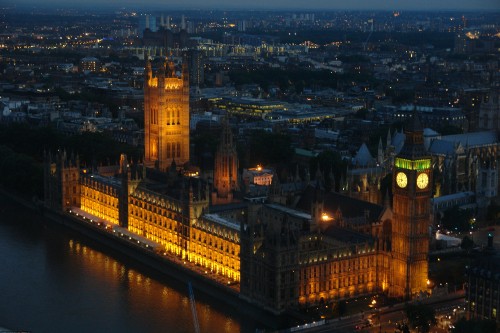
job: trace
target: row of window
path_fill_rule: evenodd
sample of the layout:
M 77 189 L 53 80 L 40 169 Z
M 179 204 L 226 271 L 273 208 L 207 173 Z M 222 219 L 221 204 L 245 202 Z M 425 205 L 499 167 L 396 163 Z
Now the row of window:
M 90 193 L 95 192 L 110 195 L 116 197 L 118 196 L 116 188 L 112 186 L 108 185 L 106 185 L 98 181 L 93 180 L 89 178 L 83 178 L 82 184 L 82 188 Z M 86 196 L 87 192 L 81 192 Z
M 139 198 L 130 197 L 129 202 L 130 206 L 134 207 L 142 208 L 153 213 L 160 214 L 164 216 L 168 216 L 168 214 L 176 212 L 181 212 L 181 207 L 177 203 L 163 200 L 158 197 L 154 196 L 144 193 L 139 193 L 138 196 Z
M 84 187 L 83 186 L 82 195 L 82 201 L 84 200 L 88 200 L 93 201 L 97 204 L 100 204 L 109 207 L 118 208 L 118 203 L 119 205 L 118 199 L 115 195 L 109 194 L 108 194 Z
M 329 293 L 333 291 L 333 298 L 338 297 L 342 298 L 347 297 L 351 297 L 357 295 L 362 295 L 373 291 L 373 286 L 371 285 L 361 284 L 354 288 L 346 288 L 350 285 L 346 284 L 343 285 L 335 282 L 330 281 L 326 281 L 321 284 L 319 283 L 307 285 L 301 285 L 299 290 L 300 296 L 304 296 L 308 297 L 318 293 L 325 292 Z
M 194 256 L 196 263 L 202 264 L 206 267 L 214 270 L 218 273 L 222 274 L 231 278 L 239 280 L 239 245 L 236 243 L 232 243 L 210 234 L 197 230 L 196 234 L 192 228 L 193 236 L 192 241 L 199 241 L 198 245 L 194 244 L 190 251 Z M 129 230 L 135 233 L 143 235 L 148 238 L 165 246 L 166 250 L 173 249 L 177 255 L 180 247 L 186 248 L 179 243 L 180 241 L 179 235 L 188 234 L 187 229 L 185 233 L 179 232 L 178 227 L 182 225 L 172 220 L 159 217 L 155 214 L 148 214 L 148 212 L 142 209 L 132 209 L 131 212 Z M 142 215 L 151 218 L 156 223 L 142 219 Z
M 193 235 L 194 239 L 198 238 L 199 241 L 201 233 L 205 233 L 204 231 L 211 233 L 215 235 L 219 238 L 224 238 L 232 241 L 239 244 L 239 240 L 238 233 L 229 231 L 227 229 L 220 226 L 216 226 L 210 223 L 206 223 L 202 221 L 197 221 L 199 222 L 195 225 L 199 230 L 203 230 L 202 232 L 197 232 L 196 229 L 193 229 Z
M 357 259 L 338 262 L 334 262 L 326 264 L 311 267 L 307 267 L 302 269 L 302 274 L 304 279 L 323 276 L 324 277 L 334 274 L 350 272 L 357 271 L 363 269 L 367 269 L 375 266 L 374 258 L 372 256 L 368 257 L 358 258 Z

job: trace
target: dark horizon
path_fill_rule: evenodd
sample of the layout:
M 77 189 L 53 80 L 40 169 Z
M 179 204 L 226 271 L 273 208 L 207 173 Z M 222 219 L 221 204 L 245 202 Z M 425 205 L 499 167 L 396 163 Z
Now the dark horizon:
M 251 3 L 245 2 L 238 3 L 230 0 L 192 1 L 182 3 L 170 1 L 146 0 L 140 2 L 135 0 L 117 1 L 111 0 L 104 4 L 98 0 L 80 1 L 70 1 L 53 0 L 41 2 L 32 0 L 7 0 L 3 5 L 23 9 L 31 8 L 50 9 L 75 9 L 114 10 L 118 9 L 139 10 L 253 10 L 276 11 L 305 11 L 310 12 L 319 10 L 338 11 L 414 11 L 422 12 L 427 11 L 437 12 L 478 11 L 494 12 L 500 11 L 500 3 L 495 0 L 469 1 L 460 0 L 458 1 L 446 0 L 438 2 L 427 0 L 417 2 L 408 0 L 402 1 L 378 1 L 360 0 L 347 4 L 341 1 L 314 0 L 307 2 L 307 6 L 302 1 L 286 1 L 282 0 L 270 2 L 258 0 Z

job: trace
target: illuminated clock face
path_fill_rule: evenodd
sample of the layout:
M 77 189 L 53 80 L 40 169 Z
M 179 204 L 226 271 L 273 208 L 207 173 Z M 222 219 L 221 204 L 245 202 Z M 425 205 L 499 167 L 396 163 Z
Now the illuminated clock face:
M 426 173 L 422 173 L 418 175 L 416 182 L 417 182 L 417 186 L 419 189 L 423 189 L 427 187 L 429 180 L 428 176 Z
M 405 188 L 407 185 L 407 177 L 405 173 L 403 172 L 399 172 L 398 174 L 397 172 L 396 179 L 397 185 L 402 188 Z

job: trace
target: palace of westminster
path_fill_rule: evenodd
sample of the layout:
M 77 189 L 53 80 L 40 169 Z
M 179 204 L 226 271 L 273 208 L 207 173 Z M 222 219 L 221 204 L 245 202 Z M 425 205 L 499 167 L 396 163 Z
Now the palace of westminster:
M 239 297 L 276 314 L 289 310 L 336 302 L 343 299 L 382 293 L 393 298 L 410 299 L 427 292 L 428 273 L 429 231 L 431 220 L 432 173 L 431 158 L 424 146 L 423 127 L 415 114 L 406 125 L 404 145 L 392 159 L 388 170 L 392 170 L 392 203 L 387 197 L 383 205 L 377 204 L 324 189 L 319 174 L 314 181 L 296 179 L 295 191 L 290 191 L 273 176 L 266 200 L 256 201 L 241 199 L 235 193 L 241 190 L 238 159 L 232 133 L 227 121 L 222 126 L 222 138 L 216 153 L 212 179 L 204 179 L 183 169 L 190 157 L 189 85 L 186 65 L 178 74 L 172 62 L 166 61 L 154 72 L 148 60 L 144 76 L 145 158 L 142 164 L 130 164 L 123 154 L 119 165 L 113 171 L 82 169 L 78 160 L 61 152 L 55 155 L 47 154 L 45 166 L 45 206 L 62 212 L 78 209 L 108 224 L 118 226 L 158 244 L 162 251 L 209 271 L 207 276 L 230 282 L 230 287 L 239 289 Z

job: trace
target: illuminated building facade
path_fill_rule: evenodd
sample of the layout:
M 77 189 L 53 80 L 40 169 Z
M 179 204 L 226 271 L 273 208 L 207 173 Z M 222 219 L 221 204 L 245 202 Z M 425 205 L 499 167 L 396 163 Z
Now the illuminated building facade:
M 164 172 L 175 161 L 176 165 L 181 166 L 189 161 L 189 85 L 187 67 L 184 63 L 181 76 L 177 77 L 174 62 L 164 62 L 154 77 L 150 61 L 148 60 L 146 66 L 144 88 L 145 153 L 146 163 Z
M 85 57 L 80 60 L 79 68 L 81 72 L 96 72 L 100 71 L 101 67 L 101 63 L 98 58 L 92 57 Z
M 119 200 L 121 188 L 121 182 L 112 177 L 105 177 L 98 175 L 82 175 L 81 182 L 81 204 L 80 208 L 84 211 L 96 217 L 112 223 L 113 224 L 119 224 Z
M 395 158 L 393 174 L 393 209 L 391 262 L 391 283 L 389 289 L 389 296 L 409 299 L 416 294 L 427 289 L 428 269 L 430 199 L 432 195 L 432 173 L 431 158 L 426 151 L 423 138 L 423 127 L 415 114 L 405 132 L 406 138 L 403 148 Z
M 189 261 L 201 266 L 218 275 L 226 276 L 229 280 L 236 282 L 240 281 L 240 222 L 222 217 L 216 214 L 205 214 L 202 218 L 197 219 L 191 230 Z
M 382 206 L 324 190 L 319 179 L 315 187 L 308 185 L 293 198 L 279 198 L 289 192 L 280 190 L 280 183 L 263 177 L 262 185 L 271 186 L 273 194 L 267 203 L 235 202 L 212 205 L 208 184 L 198 179 L 184 175 L 175 169 L 175 162 L 188 162 L 180 158 L 189 150 L 180 143 L 189 144 L 189 114 L 183 119 L 180 115 L 187 103 L 183 102 L 186 79 L 174 77 L 173 63 L 161 68 L 157 77 L 153 78 L 149 61 L 146 69 L 145 108 L 146 130 L 146 162 L 155 162 L 157 170 L 150 169 L 147 176 L 140 177 L 123 154 L 112 178 L 80 170 L 78 159 L 68 158 L 64 152 L 53 158 L 47 154 L 45 162 L 45 206 L 57 211 L 69 211 L 75 206 L 108 226 L 119 225 L 126 232 L 158 244 L 154 251 L 158 255 L 168 255 L 192 270 L 239 292 L 241 297 L 276 314 L 303 307 L 330 305 L 340 300 L 386 292 L 390 297 L 408 298 L 427 290 L 428 255 L 431 185 L 431 159 L 425 152 L 421 125 L 416 117 L 407 129 L 405 145 L 395 158 L 393 181 L 393 205 Z M 237 160 L 230 162 L 232 138 L 227 123 L 218 157 L 223 161 L 220 168 L 232 169 L 231 173 L 216 173 L 214 184 L 229 191 L 235 188 Z M 178 89 L 172 98 L 165 93 Z M 257 177 L 265 170 L 257 170 Z M 253 182 L 258 183 L 254 175 Z
M 340 213 L 330 215 L 326 213 L 328 201 L 322 198 L 322 191 L 310 188 L 304 192 L 312 213 L 307 213 L 276 204 L 255 205 L 249 209 L 251 217 L 241 232 L 241 295 L 248 300 L 272 311 L 279 313 L 287 309 L 323 305 L 331 305 L 337 301 L 387 291 L 388 273 L 387 256 L 378 245 L 378 239 L 369 234 L 364 234 L 343 226 L 344 220 Z
M 243 179 L 246 184 L 253 184 L 263 186 L 267 186 L 271 185 L 273 178 L 273 171 L 269 169 L 263 169 L 260 165 L 255 168 L 244 169 L 242 174 Z
M 214 107 L 218 108 L 222 110 L 226 110 L 229 114 L 242 117 L 249 118 L 257 118 L 261 119 L 268 113 L 273 111 L 286 109 L 284 105 L 280 103 L 275 103 L 260 99 L 248 98 L 223 98 L 212 100 Z

